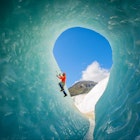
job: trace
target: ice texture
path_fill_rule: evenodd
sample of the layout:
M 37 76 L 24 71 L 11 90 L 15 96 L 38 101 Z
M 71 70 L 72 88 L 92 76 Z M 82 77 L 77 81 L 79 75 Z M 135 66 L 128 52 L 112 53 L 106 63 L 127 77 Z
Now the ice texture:
M 26 140 L 36 140 L 61 139 L 78 140 L 83 139 L 89 127 L 89 122 L 75 107 L 70 97 L 64 98 L 62 94 L 59 90 L 56 74 L 60 69 L 53 55 L 53 47 L 56 40 L 62 32 L 72 27 L 81 27 L 93 30 L 103 35 L 109 42 L 112 49 L 113 63 L 107 88 L 104 94 L 96 105 L 95 113 L 96 117 L 95 123 L 94 140 L 100 140 L 139 139 L 140 135 L 140 51 L 140 0 L 43 0 L 39 1 L 35 0 L 31 0 L 27 1 L 23 0 L 2 0 L 0 3 L 0 139 L 15 140 L 23 139 Z

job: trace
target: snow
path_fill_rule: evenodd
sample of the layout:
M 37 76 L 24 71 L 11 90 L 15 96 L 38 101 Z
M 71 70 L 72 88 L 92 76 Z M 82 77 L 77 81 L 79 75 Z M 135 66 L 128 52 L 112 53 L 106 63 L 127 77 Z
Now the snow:
M 94 112 L 95 106 L 97 102 L 102 95 L 106 88 L 109 78 L 109 76 L 99 82 L 96 86 L 95 84 L 95 87 L 91 88 L 93 89 L 88 92 L 90 93 L 74 96 L 73 99 L 75 104 L 78 109 L 83 113 Z

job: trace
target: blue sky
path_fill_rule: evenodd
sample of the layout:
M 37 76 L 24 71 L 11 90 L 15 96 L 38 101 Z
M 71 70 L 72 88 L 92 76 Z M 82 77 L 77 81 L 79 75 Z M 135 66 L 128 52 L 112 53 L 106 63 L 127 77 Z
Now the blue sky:
M 67 83 L 66 83 L 68 87 L 72 86 L 76 81 L 83 80 L 90 80 L 98 82 L 107 76 L 112 65 L 112 51 L 109 42 L 102 36 L 96 32 L 95 32 L 91 30 L 79 27 L 74 27 L 76 28 L 71 28 L 63 32 L 58 38 L 54 46 L 54 51 L 53 49 L 54 56 L 62 72 L 66 72 L 67 76 Z

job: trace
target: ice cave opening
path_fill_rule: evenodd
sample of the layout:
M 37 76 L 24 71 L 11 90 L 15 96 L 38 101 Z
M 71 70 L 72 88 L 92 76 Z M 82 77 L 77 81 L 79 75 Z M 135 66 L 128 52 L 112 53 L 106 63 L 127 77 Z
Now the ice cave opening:
M 58 37 L 54 45 L 53 52 L 55 58 L 62 72 L 65 71 L 67 74 L 67 86 L 68 88 L 77 82 L 82 80 L 99 82 L 100 81 L 105 78 L 110 71 L 112 66 L 112 52 L 111 47 L 109 43 L 106 38 L 102 35 L 93 30 L 87 28 L 81 27 L 71 27 L 62 32 Z M 97 62 L 97 66 L 94 65 L 93 62 Z M 87 68 L 90 67 L 89 69 Z

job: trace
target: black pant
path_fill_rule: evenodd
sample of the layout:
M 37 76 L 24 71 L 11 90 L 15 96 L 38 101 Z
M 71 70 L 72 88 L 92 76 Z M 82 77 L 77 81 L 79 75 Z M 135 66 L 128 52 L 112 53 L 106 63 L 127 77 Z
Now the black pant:
M 64 84 L 63 86 L 62 82 L 60 82 L 59 85 L 62 91 L 63 89 L 64 91 Z
M 66 92 L 64 90 L 64 85 L 61 81 L 59 84 L 59 85 L 65 96 L 67 96 Z

